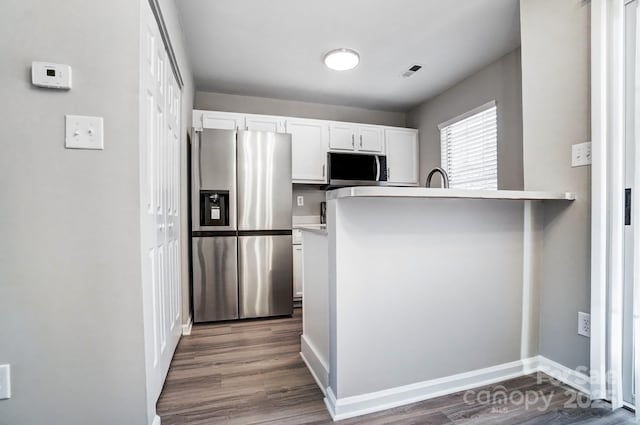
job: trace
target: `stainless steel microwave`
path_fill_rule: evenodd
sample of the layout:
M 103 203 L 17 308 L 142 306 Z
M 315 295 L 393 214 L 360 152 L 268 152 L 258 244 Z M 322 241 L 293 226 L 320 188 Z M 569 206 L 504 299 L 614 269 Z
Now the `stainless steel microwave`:
M 328 154 L 328 169 L 329 187 L 333 187 L 383 185 L 387 183 L 387 163 L 385 155 L 373 155 L 357 153 L 334 153 L 332 152 Z

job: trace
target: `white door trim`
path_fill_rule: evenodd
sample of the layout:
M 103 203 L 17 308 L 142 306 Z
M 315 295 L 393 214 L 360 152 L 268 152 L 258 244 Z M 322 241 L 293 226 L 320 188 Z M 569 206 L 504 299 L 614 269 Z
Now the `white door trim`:
M 592 135 L 592 185 L 591 264 L 591 339 L 590 344 L 591 394 L 594 399 L 606 399 L 606 299 L 607 241 L 607 177 L 607 147 L 606 143 L 607 133 L 607 12 L 607 0 L 593 0 L 591 4 L 591 67 L 592 79 L 591 83 Z
M 592 231 L 591 298 L 591 391 L 593 399 L 610 399 L 614 409 L 622 406 L 622 297 L 624 269 L 624 231 L 623 227 L 624 199 L 624 0 L 593 0 L 591 6 L 592 58 Z M 608 371 L 612 379 L 607 382 Z
M 632 215 L 631 219 L 634 224 L 633 229 L 633 261 L 634 265 L 633 280 L 633 338 L 635 347 L 640 341 L 640 265 L 640 232 L 640 197 L 636 194 L 632 194 Z M 635 98 L 636 112 L 640 101 L 640 87 L 638 86 L 640 82 L 640 6 L 636 10 L 636 40 L 635 93 Z M 640 349 L 635 349 L 633 361 L 635 374 L 634 379 L 634 386 L 637 392 L 640 387 Z M 640 189 L 640 168 L 636 167 L 633 185 L 634 190 Z M 640 398 L 636 394 L 635 401 L 635 408 L 636 418 L 640 423 Z M 640 146 L 637 142 L 634 150 L 635 156 L 634 164 L 640 164 Z M 636 141 L 640 133 L 640 119 L 635 119 L 635 129 Z
M 609 345 L 608 350 L 611 381 L 609 390 L 611 398 L 612 410 L 623 407 L 622 353 L 623 335 L 623 301 L 624 279 L 624 216 L 625 162 L 624 158 L 625 144 L 625 136 L 624 73 L 625 69 L 624 46 L 624 0 L 610 0 L 609 7 L 610 16 L 609 21 L 611 26 L 609 48 L 610 56 L 608 62 L 610 79 L 609 83 L 610 113 L 608 137 L 608 146 L 610 157 L 610 183 L 609 188 L 610 234 L 609 239 L 610 245 L 609 290 L 610 295 L 609 308 Z

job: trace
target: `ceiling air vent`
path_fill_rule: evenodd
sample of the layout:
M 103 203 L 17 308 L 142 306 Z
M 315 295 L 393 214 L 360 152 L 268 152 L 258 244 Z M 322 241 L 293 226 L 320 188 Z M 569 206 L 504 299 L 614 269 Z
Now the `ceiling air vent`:
M 402 74 L 403 77 L 407 78 L 411 76 L 421 69 L 422 67 L 421 65 L 415 64 Z

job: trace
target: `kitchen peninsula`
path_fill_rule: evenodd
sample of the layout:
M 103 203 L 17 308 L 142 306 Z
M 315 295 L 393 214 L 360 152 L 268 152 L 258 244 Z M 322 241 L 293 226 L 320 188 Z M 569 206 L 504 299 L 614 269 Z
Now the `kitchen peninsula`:
M 325 401 L 332 416 L 336 420 L 360 415 L 522 375 L 534 369 L 533 359 L 537 354 L 538 264 L 542 247 L 542 211 L 546 202 L 562 202 L 570 209 L 574 194 L 522 191 L 491 191 L 394 187 L 350 187 L 327 192 L 327 230 L 303 229 L 304 263 L 303 334 L 301 340 L 301 355 L 326 396 Z

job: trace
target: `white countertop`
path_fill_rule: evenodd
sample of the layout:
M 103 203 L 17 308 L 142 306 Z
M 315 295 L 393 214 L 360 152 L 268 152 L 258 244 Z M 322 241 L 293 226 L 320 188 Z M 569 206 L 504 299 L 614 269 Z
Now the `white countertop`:
M 321 225 L 321 227 L 315 226 L 302 226 L 295 228 L 299 230 L 317 234 L 322 235 L 328 235 L 328 232 L 326 228 L 326 225 Z
M 311 223 L 307 224 L 295 224 L 293 225 L 293 229 L 322 229 L 326 228 L 326 224 L 314 223 Z
M 483 199 L 510 200 L 558 200 L 571 201 L 575 200 L 575 194 L 571 192 L 516 191 L 506 190 L 479 190 L 457 189 L 428 188 L 418 187 L 391 187 L 369 186 L 357 186 L 338 189 L 327 192 L 327 200 L 358 197 L 365 197 L 369 198 L 378 197 L 420 198 Z

